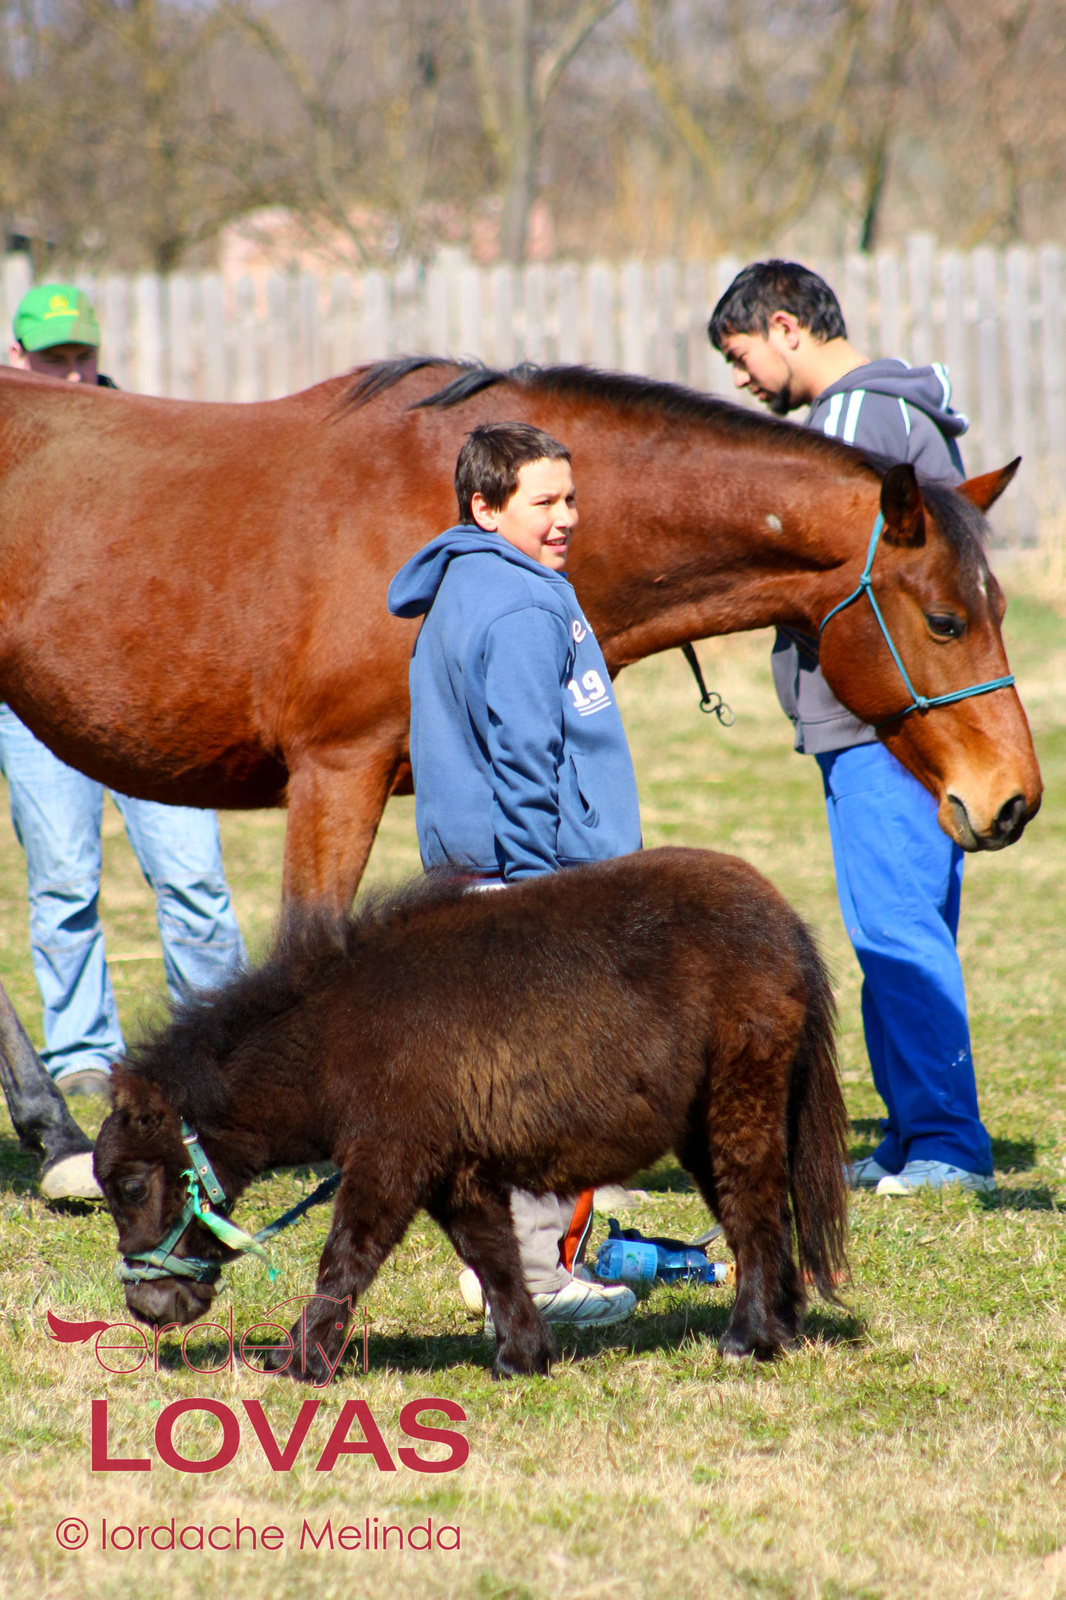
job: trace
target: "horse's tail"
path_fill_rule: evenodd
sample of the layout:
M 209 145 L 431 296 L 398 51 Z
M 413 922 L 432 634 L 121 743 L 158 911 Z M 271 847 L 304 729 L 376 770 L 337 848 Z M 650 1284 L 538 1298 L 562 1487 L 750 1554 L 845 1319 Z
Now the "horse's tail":
M 807 990 L 807 1014 L 793 1066 L 788 1102 L 789 1182 L 801 1271 L 826 1300 L 837 1300 L 835 1286 L 847 1270 L 847 1186 L 845 1172 L 849 1124 L 837 1073 L 834 1025 L 835 1007 L 828 973 L 810 931 L 803 927 L 800 954 Z

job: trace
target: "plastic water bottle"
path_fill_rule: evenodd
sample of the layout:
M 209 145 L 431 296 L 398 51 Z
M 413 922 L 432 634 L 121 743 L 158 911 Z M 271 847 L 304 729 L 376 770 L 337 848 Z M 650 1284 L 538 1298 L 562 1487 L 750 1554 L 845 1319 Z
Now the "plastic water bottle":
M 657 1247 L 659 1251 L 659 1263 L 656 1276 L 662 1281 L 669 1283 L 681 1281 L 694 1281 L 713 1285 L 735 1281 L 735 1267 L 730 1263 L 709 1261 L 703 1251 L 693 1248 L 673 1252 Z
M 712 1285 L 735 1282 L 735 1267 L 730 1263 L 710 1262 L 702 1250 L 693 1247 L 673 1252 L 647 1239 L 631 1240 L 613 1234 L 600 1246 L 596 1261 L 596 1275 L 606 1281 L 650 1282 L 656 1279 L 664 1282 L 693 1281 Z
M 658 1248 L 652 1241 L 640 1240 L 634 1241 L 612 1236 L 603 1242 L 597 1254 L 595 1270 L 598 1276 L 606 1281 L 651 1282 L 657 1275 L 659 1263 Z

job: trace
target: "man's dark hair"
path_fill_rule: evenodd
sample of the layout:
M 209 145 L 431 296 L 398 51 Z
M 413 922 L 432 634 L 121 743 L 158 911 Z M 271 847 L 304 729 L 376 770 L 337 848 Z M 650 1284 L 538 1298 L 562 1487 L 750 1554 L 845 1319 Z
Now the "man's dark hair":
M 742 270 L 716 305 L 708 325 L 708 335 L 715 348 L 721 351 L 726 338 L 735 334 L 768 334 L 770 317 L 777 311 L 789 312 L 819 342 L 846 336 L 846 328 L 839 302 L 829 285 L 818 275 L 798 263 L 774 259 L 751 264 Z
M 471 504 L 474 493 L 481 493 L 491 510 L 502 510 L 516 491 L 521 467 L 542 459 L 571 461 L 570 453 L 566 447 L 542 430 L 522 422 L 480 424 L 470 432 L 459 454 L 455 475 L 455 487 L 461 523 L 473 523 Z

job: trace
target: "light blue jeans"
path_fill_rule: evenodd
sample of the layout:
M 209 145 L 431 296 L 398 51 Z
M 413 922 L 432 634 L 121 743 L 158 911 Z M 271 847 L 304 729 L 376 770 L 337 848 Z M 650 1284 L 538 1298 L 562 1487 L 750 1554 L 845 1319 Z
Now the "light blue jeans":
M 108 969 L 98 908 L 104 787 L 62 762 L 26 728 L 7 705 L 0 706 L 0 767 L 9 784 L 12 822 L 27 859 L 32 962 L 44 1005 L 45 1063 L 54 1079 L 88 1068 L 108 1070 L 110 1061 L 125 1050 Z M 216 986 L 243 965 L 244 949 L 224 875 L 217 818 L 214 812 L 129 798 L 110 791 L 125 823 L 128 838 L 147 881 L 155 893 L 166 980 L 171 999 Z

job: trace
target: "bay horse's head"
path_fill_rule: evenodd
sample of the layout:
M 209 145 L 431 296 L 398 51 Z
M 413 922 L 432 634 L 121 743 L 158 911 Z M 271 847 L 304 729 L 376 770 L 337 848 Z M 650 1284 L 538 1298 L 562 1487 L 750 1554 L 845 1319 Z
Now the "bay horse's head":
M 943 830 L 965 850 L 1001 849 L 1017 840 L 1040 806 L 1042 783 L 1025 714 L 1010 677 L 1000 629 L 1007 603 L 983 553 L 984 513 L 1005 489 L 1018 467 L 1017 460 L 1002 470 L 964 482 L 956 490 L 920 485 L 910 464 L 895 465 L 884 476 L 880 500 L 882 527 L 870 544 L 860 585 L 822 621 L 820 658 L 826 679 L 836 695 L 862 719 L 874 725 L 884 743 L 938 800 L 938 819 Z
M 119 1232 L 118 1248 L 126 1263 L 120 1269 L 128 1308 L 138 1319 L 155 1326 L 190 1323 L 203 1316 L 214 1299 L 219 1268 L 230 1255 L 197 1220 L 189 1203 L 188 1173 L 192 1160 L 180 1117 L 153 1082 L 118 1065 L 112 1071 L 113 1107 L 101 1130 L 95 1146 L 94 1170 Z

